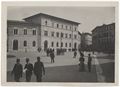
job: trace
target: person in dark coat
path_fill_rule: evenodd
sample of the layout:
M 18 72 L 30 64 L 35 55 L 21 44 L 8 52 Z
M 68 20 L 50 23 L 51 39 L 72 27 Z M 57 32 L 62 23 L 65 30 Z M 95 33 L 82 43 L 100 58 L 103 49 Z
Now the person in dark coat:
M 17 83 L 18 81 L 19 83 L 21 76 L 22 78 L 23 68 L 22 64 L 20 64 L 20 59 L 17 59 L 16 62 L 16 64 L 15 64 L 11 74 L 15 75 L 14 76 L 14 79 Z
M 50 49 L 48 49 L 46 50 L 47 56 L 49 56 Z
M 80 51 L 80 56 L 83 57 L 84 55 L 84 53 Z
M 50 53 L 51 63 L 54 63 L 55 62 L 54 59 L 55 56 L 53 51 Z
M 39 82 L 43 81 L 42 80 L 42 74 L 46 75 L 45 74 L 45 70 L 44 65 L 40 60 L 40 57 L 37 57 L 37 62 L 35 62 L 34 67 L 34 73 L 36 77 L 36 81 Z
M 81 56 L 79 60 L 80 62 L 79 67 L 79 71 L 84 71 L 85 70 L 85 66 L 84 61 L 85 61 L 84 56 Z
M 77 53 L 78 52 L 74 51 L 74 55 L 73 58 L 76 58 Z
M 24 69 L 26 69 L 26 82 L 30 82 L 31 80 L 32 73 L 33 69 L 33 64 L 29 63 L 29 58 L 26 58 L 26 63 Z
M 92 58 L 90 54 L 88 54 L 88 71 L 91 72 L 91 66 Z

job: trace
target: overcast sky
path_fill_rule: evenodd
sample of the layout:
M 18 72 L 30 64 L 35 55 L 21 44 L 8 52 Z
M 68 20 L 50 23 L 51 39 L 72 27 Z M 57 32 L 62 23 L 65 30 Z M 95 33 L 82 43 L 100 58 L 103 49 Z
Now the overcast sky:
M 55 16 L 66 19 L 74 21 L 81 23 L 78 28 L 80 32 L 91 32 L 91 30 L 92 30 L 97 26 L 99 26 L 105 24 L 109 24 L 115 22 L 115 8 L 113 7 L 9 7 L 7 13 L 7 19 L 10 20 L 21 20 L 26 17 L 28 17 L 32 15 L 34 15 L 38 13 L 44 13 Z

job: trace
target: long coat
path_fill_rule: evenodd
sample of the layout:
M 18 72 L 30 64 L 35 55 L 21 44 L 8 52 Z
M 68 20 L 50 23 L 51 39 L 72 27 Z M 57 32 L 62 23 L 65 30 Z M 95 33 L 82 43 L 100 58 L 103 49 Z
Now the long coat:
M 42 62 L 35 62 L 34 67 L 34 74 L 37 76 L 41 76 L 42 78 L 42 72 L 45 71 L 44 68 L 44 66 Z

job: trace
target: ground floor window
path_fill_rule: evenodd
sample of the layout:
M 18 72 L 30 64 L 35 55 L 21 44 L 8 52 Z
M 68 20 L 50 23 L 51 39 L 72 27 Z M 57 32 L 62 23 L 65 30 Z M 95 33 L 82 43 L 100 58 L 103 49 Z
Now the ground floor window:
M 13 50 L 18 50 L 18 40 L 13 40 Z
M 36 42 L 34 40 L 33 42 L 33 47 L 35 47 L 36 46 Z
M 25 48 L 27 45 L 27 41 L 23 41 L 25 42 L 23 43 Z

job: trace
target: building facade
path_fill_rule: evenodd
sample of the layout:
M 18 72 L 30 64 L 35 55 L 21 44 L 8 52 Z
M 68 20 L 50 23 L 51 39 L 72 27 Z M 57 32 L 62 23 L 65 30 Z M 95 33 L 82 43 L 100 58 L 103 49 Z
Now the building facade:
M 53 16 L 41 13 L 36 15 L 35 15 L 25 18 L 24 17 L 24 21 L 8 21 L 7 25 L 8 35 L 8 52 L 9 50 L 12 51 L 37 51 L 38 48 L 41 48 L 43 50 L 47 50 L 48 48 L 57 49 L 65 49 L 67 50 L 78 49 L 78 45 L 80 44 L 80 35 L 78 33 L 78 27 L 79 23 L 77 22 L 72 21 L 68 20 Z M 16 46 L 15 48 L 14 50 L 14 46 Z M 35 34 L 35 35 L 33 34 L 34 32 Z M 35 43 L 34 45 L 32 44 Z M 17 47 L 16 45 L 17 43 Z
M 16 21 L 8 20 L 7 23 L 7 36 L 8 34 L 7 41 L 7 51 L 27 51 L 25 52 L 30 51 L 36 51 L 36 48 L 37 50 L 39 43 L 39 39 L 38 41 L 39 37 L 39 33 L 38 32 L 40 28 L 39 29 L 39 25 L 31 23 L 29 23 L 21 21 Z
M 92 40 L 92 34 L 88 33 L 81 33 L 81 50 L 86 51 L 90 51 L 91 50 Z
M 92 35 L 93 35 L 92 37 L 93 41 L 92 39 L 93 43 L 93 49 L 96 51 L 108 52 L 112 53 L 110 52 L 114 53 L 115 47 L 115 23 L 110 24 L 106 25 L 105 24 L 101 26 L 99 26 L 92 30 Z

